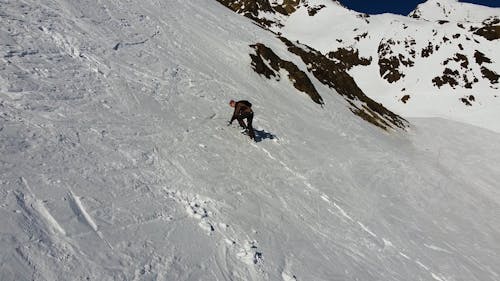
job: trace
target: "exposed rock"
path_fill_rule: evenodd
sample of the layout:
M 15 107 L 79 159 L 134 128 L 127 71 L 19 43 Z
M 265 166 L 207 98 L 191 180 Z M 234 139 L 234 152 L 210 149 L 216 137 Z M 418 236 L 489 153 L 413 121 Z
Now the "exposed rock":
M 491 26 L 495 25 L 500 24 L 500 17 L 496 16 L 493 16 L 488 18 L 483 21 L 483 25 L 487 26 Z
M 364 33 L 360 35 L 355 36 L 354 39 L 359 42 L 362 38 L 366 38 L 368 34 L 366 31 L 365 33 Z
M 481 73 L 483 74 L 483 78 L 487 78 L 490 82 L 492 84 L 497 84 L 499 81 L 500 75 L 499 75 L 495 72 L 489 69 L 484 66 L 482 66 L 481 69 Z
M 297 6 L 300 4 L 301 0 L 283 0 L 282 4 L 279 4 L 273 7 L 276 11 L 284 15 L 289 15 L 293 13 L 297 10 Z
M 468 58 L 464 54 L 456 53 L 454 57 L 447 59 L 443 62 L 443 65 L 448 65 L 452 61 L 456 62 L 460 66 L 459 70 L 453 70 L 450 68 L 445 68 L 442 76 L 436 77 L 432 80 L 435 86 L 438 86 L 439 88 L 445 84 L 450 85 L 453 89 L 456 86 L 461 86 L 468 89 L 472 88 L 473 84 L 479 82 L 475 75 L 473 71 L 469 67 L 469 62 Z M 469 79 L 472 78 L 472 81 Z M 462 73 L 462 75 L 459 74 Z
M 411 67 L 414 65 L 414 61 L 410 57 L 414 59 L 416 56 L 416 52 L 413 46 L 417 44 L 414 39 L 415 38 L 407 37 L 404 42 L 406 52 L 408 52 L 409 57 L 406 57 L 404 54 L 395 54 L 392 49 L 392 46 L 403 44 L 401 41 L 395 42 L 391 39 L 386 40 L 382 40 L 379 45 L 378 50 L 379 60 L 378 60 L 380 76 L 385 79 L 390 83 L 396 82 L 405 76 L 401 68 L 402 66 L 407 67 Z
M 472 106 L 472 105 L 467 98 L 460 98 L 460 102 L 461 101 L 467 106 Z
M 340 48 L 333 52 L 330 52 L 326 55 L 330 58 L 334 58 L 338 60 L 343 67 L 344 65 L 344 69 L 348 70 L 352 68 L 353 66 L 362 65 L 366 66 L 371 64 L 372 58 L 364 58 L 359 56 L 359 53 L 357 49 L 348 48 Z
M 403 73 L 398 70 L 400 65 L 400 62 L 398 58 L 399 57 L 393 56 L 386 58 L 380 58 L 378 64 L 379 64 L 379 68 L 380 76 L 384 79 L 391 83 L 395 82 L 399 80 L 405 76 Z
M 253 68 L 257 73 L 262 74 L 269 79 L 272 77 L 279 77 L 279 72 L 282 68 L 287 71 L 289 80 L 291 81 L 296 89 L 309 95 L 314 102 L 323 106 L 324 103 L 322 98 L 319 94 L 306 73 L 302 71 L 293 63 L 282 59 L 269 48 L 263 44 L 258 43 L 250 46 L 255 49 L 256 53 L 255 55 L 251 54 Z M 273 70 L 272 70 L 264 63 L 264 59 L 268 63 Z
M 223 5 L 234 11 L 247 17 L 264 26 L 269 27 L 276 22 L 264 19 L 258 17 L 259 15 L 259 11 L 267 12 L 271 13 L 275 13 L 268 0 L 215 0 Z
M 392 50 L 391 46 L 396 45 L 396 43 L 391 39 L 386 40 L 382 40 L 379 45 L 378 49 L 379 61 L 378 59 L 379 70 L 380 76 L 384 79 L 391 83 L 395 82 L 399 80 L 405 76 L 399 68 L 401 64 L 406 66 L 414 64 L 411 60 L 404 60 L 404 56 L 400 53 L 397 57 Z
M 258 14 L 259 16 L 259 11 L 274 13 L 275 12 L 272 7 L 268 0 L 216 0 L 225 6 L 236 12 L 244 15 L 253 19 L 257 19 Z
M 365 95 L 357 85 L 354 80 L 345 70 L 343 65 L 336 63 L 321 53 L 307 46 L 302 45 L 300 47 L 283 37 L 279 37 L 288 47 L 289 51 L 299 56 L 308 67 L 308 70 L 322 83 L 337 91 L 341 95 L 342 95 L 351 106 L 350 111 L 367 121 L 381 128 L 385 129 L 397 127 L 404 128 L 408 127 L 408 122 L 403 118 L 394 113 Z
M 485 38 L 490 41 L 499 39 L 500 37 L 500 18 L 496 16 L 495 17 L 491 17 L 484 20 L 483 23 L 483 27 L 470 31 L 475 31 L 474 34 L 481 36 Z
M 460 102 L 461 101 L 467 106 L 472 106 L 472 102 L 475 102 L 475 97 L 472 95 L 467 96 L 462 98 L 460 98 Z
M 295 12 L 303 0 L 283 0 L 281 4 L 272 3 L 268 0 L 215 0 L 223 5 L 234 11 L 247 17 L 262 25 L 262 26 L 269 27 L 273 25 L 282 26 L 279 22 L 260 17 L 259 16 L 260 12 L 265 12 L 273 14 L 278 13 L 284 15 L 289 15 Z
M 477 64 L 482 65 L 484 63 L 491 63 L 491 59 L 485 56 L 485 54 L 477 50 L 476 50 L 474 54 L 475 60 Z
M 458 53 L 456 53 L 454 58 L 452 59 L 456 62 L 461 62 L 460 64 L 462 68 L 467 69 L 469 64 L 469 62 L 466 56 L 462 54 Z
M 405 48 L 410 48 L 412 46 L 416 45 L 416 40 L 414 38 L 408 37 L 409 38 L 405 38 Z
M 441 77 L 436 77 L 432 80 L 433 84 L 439 88 L 446 84 L 450 85 L 453 89 L 454 87 L 460 84 L 457 81 L 457 80 L 459 76 L 459 72 L 457 70 L 453 71 L 449 68 L 445 68 Z
M 401 99 L 401 102 L 405 103 L 405 105 L 410 98 L 410 95 L 406 94 L 408 95 L 404 95 Z
M 367 19 L 371 16 L 368 14 L 364 13 L 360 13 L 356 15 L 357 18 L 361 18 L 365 20 L 364 21 L 368 24 L 370 24 L 370 21 Z
M 411 67 L 414 66 L 414 62 L 412 60 L 408 59 L 407 59 L 401 54 L 398 55 L 399 60 L 403 65 L 407 67 Z
M 429 42 L 427 47 L 423 49 L 422 49 L 421 53 L 421 57 L 424 58 L 429 57 L 432 53 L 433 55 L 434 50 L 433 46 L 431 42 Z
M 485 38 L 490 41 L 500 39 L 500 25 L 496 25 L 492 26 L 486 26 L 481 28 L 474 32 L 474 34 L 481 36 Z
M 422 12 L 421 13 L 420 9 L 416 8 L 415 10 L 411 12 L 408 16 L 411 18 L 413 18 L 417 19 L 421 18 Z
M 317 14 L 320 10 L 326 7 L 325 5 L 319 5 L 315 6 L 308 6 L 307 8 L 308 14 L 309 16 L 313 16 Z
M 261 56 L 257 54 L 250 54 L 250 56 L 252 60 L 252 66 L 255 72 L 256 72 L 261 75 L 264 75 L 266 78 L 271 79 L 271 77 L 276 77 L 280 74 L 276 74 L 272 69 L 268 67 Z

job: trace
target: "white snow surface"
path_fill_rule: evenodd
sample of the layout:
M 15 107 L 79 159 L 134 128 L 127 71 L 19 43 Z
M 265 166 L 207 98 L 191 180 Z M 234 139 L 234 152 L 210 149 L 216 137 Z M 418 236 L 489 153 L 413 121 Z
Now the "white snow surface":
M 416 14 L 422 19 L 432 21 L 445 20 L 449 20 L 463 22 L 481 22 L 489 17 L 500 16 L 499 9 L 470 3 L 463 3 L 457 0 L 427 0 L 425 3 L 419 4 L 415 10 L 410 13 L 410 15 Z
M 263 41 L 282 57 L 305 69 L 274 36 L 214 1 L 176 0 L 118 1 L 21 0 L 0 2 L 0 280 L 403 280 L 500 280 L 500 245 L 500 135 L 492 131 L 440 118 L 411 119 L 409 132 L 386 132 L 351 114 L 342 98 L 313 79 L 326 104 L 323 110 L 284 79 L 276 81 L 260 77 L 250 68 L 250 44 Z M 225 126 L 232 112 L 227 102 L 230 98 L 248 99 L 254 104 L 255 124 L 260 142 L 253 143 L 234 126 Z

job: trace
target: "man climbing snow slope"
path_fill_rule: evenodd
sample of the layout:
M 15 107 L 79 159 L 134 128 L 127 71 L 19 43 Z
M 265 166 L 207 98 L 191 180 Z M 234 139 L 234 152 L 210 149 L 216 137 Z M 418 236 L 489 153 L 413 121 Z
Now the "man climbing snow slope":
M 247 133 L 251 139 L 255 139 L 254 131 L 252 125 L 253 116 L 254 114 L 251 108 L 252 104 L 245 100 L 241 100 L 237 102 L 230 100 L 229 105 L 234 108 L 234 112 L 230 121 L 228 125 L 231 125 L 234 120 L 237 119 L 241 127 L 246 130 Z M 248 123 L 246 123 L 242 120 L 246 118 Z

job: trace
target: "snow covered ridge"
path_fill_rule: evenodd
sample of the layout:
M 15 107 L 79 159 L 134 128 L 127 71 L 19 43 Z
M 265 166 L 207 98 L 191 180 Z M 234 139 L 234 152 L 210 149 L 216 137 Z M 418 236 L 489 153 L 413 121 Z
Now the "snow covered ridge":
M 500 74 L 500 54 L 494 50 L 500 49 L 500 9 L 468 4 L 453 0 L 430 0 L 420 5 L 407 17 L 392 14 L 370 15 L 350 10 L 337 1 L 319 0 L 281 1 L 217 0 L 231 9 L 252 19 L 264 27 L 293 42 L 298 42 L 313 48 L 344 67 L 365 94 L 399 115 L 406 117 L 443 117 L 500 131 L 500 125 L 496 125 L 494 120 L 500 117 L 497 109 L 500 105 L 498 94 Z M 478 61 L 478 56 L 486 59 Z
M 498 16 L 498 9 L 478 5 L 467 3 L 462 3 L 457 0 L 430 0 L 418 5 L 409 15 L 410 17 L 432 21 L 446 20 L 464 22 L 482 22 L 485 18 Z

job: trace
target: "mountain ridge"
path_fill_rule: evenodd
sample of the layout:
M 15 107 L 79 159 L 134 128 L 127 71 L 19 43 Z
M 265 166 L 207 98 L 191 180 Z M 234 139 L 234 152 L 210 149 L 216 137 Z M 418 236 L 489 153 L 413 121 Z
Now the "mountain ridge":
M 497 93 L 499 88 L 500 58 L 495 49 L 500 47 L 500 19 L 498 15 L 499 8 L 492 8 L 455 1 L 428 1 L 420 5 L 407 17 L 389 14 L 376 15 L 372 16 L 354 11 L 344 7 L 338 2 L 319 0 L 295 1 L 285 3 L 293 6 L 289 13 L 282 13 L 272 7 L 281 7 L 278 2 L 267 2 L 269 11 L 258 16 L 251 16 L 258 23 L 292 42 L 296 41 L 314 48 L 332 60 L 345 66 L 345 70 L 351 75 L 365 94 L 401 116 L 410 117 L 444 116 L 500 132 L 500 127 L 495 120 L 496 109 L 500 104 Z M 418 17 L 416 11 L 433 16 L 428 19 Z M 456 15 L 469 16 L 471 20 L 464 20 Z M 486 58 L 484 63 L 477 60 L 478 55 Z M 443 8 L 446 12 L 438 12 Z M 240 2 L 235 0 L 230 3 Z

